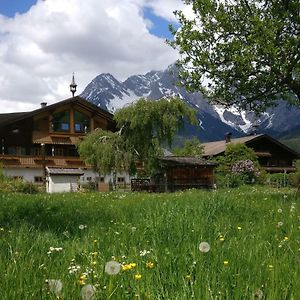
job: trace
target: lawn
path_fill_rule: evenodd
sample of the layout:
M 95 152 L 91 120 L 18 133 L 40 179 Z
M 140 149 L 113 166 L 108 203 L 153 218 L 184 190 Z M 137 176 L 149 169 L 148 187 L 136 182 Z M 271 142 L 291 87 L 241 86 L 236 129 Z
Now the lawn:
M 268 299 L 273 300 L 300 299 L 300 213 L 295 191 L 283 189 L 278 190 L 262 187 L 243 187 L 235 190 L 206 191 L 194 190 L 169 194 L 121 193 L 94 193 L 45 195 L 0 194 L 0 299 L 16 300 L 21 299 L 79 299 L 83 298 L 82 287 L 95 294 L 94 298 L 86 297 L 82 299 L 167 299 L 173 300 L 198 299 Z M 110 275 L 111 271 L 119 274 Z

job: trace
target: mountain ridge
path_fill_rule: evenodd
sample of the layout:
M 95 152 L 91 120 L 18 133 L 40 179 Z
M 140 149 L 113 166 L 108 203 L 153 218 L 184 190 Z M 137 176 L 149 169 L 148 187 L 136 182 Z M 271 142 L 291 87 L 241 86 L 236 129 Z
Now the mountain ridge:
M 187 126 L 187 129 L 182 134 L 188 137 L 195 135 L 204 142 L 222 139 L 227 132 L 232 132 L 233 136 L 238 137 L 252 132 L 259 124 L 258 133 L 266 133 L 274 137 L 278 137 L 285 131 L 290 131 L 295 127 L 300 126 L 300 108 L 289 106 L 285 101 L 279 101 L 277 107 L 271 108 L 257 117 L 253 112 L 245 111 L 239 111 L 234 107 L 227 109 L 219 105 L 212 105 L 199 93 L 190 93 L 183 87 L 176 85 L 178 81 L 178 70 L 175 65 L 170 65 L 166 70 L 160 71 L 150 71 L 144 74 L 132 75 L 122 82 L 118 80 L 112 75 L 108 73 L 101 74 L 95 77 L 86 87 L 80 96 L 92 103 L 113 113 L 118 109 L 130 104 L 142 97 L 151 100 L 155 100 L 165 97 L 179 97 L 196 110 L 200 126 Z

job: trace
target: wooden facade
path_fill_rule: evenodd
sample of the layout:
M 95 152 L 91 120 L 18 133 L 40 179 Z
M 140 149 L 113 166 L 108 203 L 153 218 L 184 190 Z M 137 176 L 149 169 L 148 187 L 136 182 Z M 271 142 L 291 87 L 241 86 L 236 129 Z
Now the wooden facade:
M 170 192 L 193 188 L 212 188 L 214 185 L 214 168 L 217 164 L 205 160 L 192 157 L 187 157 L 167 156 L 160 159 L 159 162 L 160 167 L 156 174 L 151 178 L 137 179 L 132 179 L 132 190 L 135 191 L 164 192 Z
M 219 141 L 207 143 L 203 143 L 204 149 L 204 157 L 216 157 L 224 154 L 224 153 L 228 144 L 237 144 L 241 143 L 254 150 L 258 158 L 258 160 L 263 169 L 271 173 L 286 173 L 293 172 L 296 170 L 293 164 L 294 160 L 299 159 L 300 157 L 299 153 L 296 152 L 285 145 L 281 143 L 275 139 L 267 135 L 263 134 L 253 135 L 240 138 Z
M 80 97 L 74 97 L 48 106 L 44 106 L 32 112 L 5 114 L 0 114 L 0 162 L 4 170 L 12 169 L 16 170 L 21 169 L 38 169 L 42 170 L 46 167 L 65 168 L 75 168 L 92 169 L 79 158 L 76 146 L 84 137 L 89 132 L 98 128 L 113 131 L 115 130 L 115 125 L 112 114 L 92 104 Z

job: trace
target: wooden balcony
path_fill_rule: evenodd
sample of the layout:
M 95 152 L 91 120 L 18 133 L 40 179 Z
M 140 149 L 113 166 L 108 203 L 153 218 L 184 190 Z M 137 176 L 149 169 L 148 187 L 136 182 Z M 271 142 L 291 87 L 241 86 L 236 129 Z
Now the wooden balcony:
M 28 156 L 6 155 L 0 155 L 0 162 L 4 168 L 42 168 L 43 166 L 47 166 L 61 168 L 91 168 L 87 165 L 78 157 L 70 157 L 48 156 L 44 157 L 40 156 Z
M 52 132 L 52 133 L 40 131 L 33 131 L 32 136 L 32 142 L 35 144 L 42 144 L 40 143 L 49 144 L 70 145 L 75 145 L 79 144 L 82 140 L 84 136 L 83 134 L 58 133 Z

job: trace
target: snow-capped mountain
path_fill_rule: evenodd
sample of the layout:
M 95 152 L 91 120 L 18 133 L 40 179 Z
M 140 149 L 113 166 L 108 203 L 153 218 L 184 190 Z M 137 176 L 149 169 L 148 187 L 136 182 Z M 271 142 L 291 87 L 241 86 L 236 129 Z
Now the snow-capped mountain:
M 236 137 L 251 133 L 254 124 L 258 125 L 258 131 L 261 133 L 267 133 L 276 136 L 283 132 L 300 125 L 300 108 L 287 105 L 285 102 L 279 102 L 278 106 L 268 110 L 264 113 L 258 116 L 251 112 L 239 111 L 235 108 L 226 109 L 218 105 L 211 105 L 203 97 L 200 93 L 189 93 L 182 87 L 175 85 L 178 81 L 177 77 L 178 71 L 174 64 L 163 71 L 152 71 L 142 75 L 135 75 L 131 76 L 123 82 L 119 81 L 110 74 L 100 74 L 86 87 L 81 96 L 96 105 L 113 113 L 118 109 L 133 102 L 142 97 L 149 99 L 154 100 L 167 96 L 178 96 L 191 106 L 196 109 L 200 127 L 188 126 L 183 135 L 188 136 L 195 135 L 199 137 L 202 142 L 207 141 L 223 139 L 226 132 L 231 132 Z

